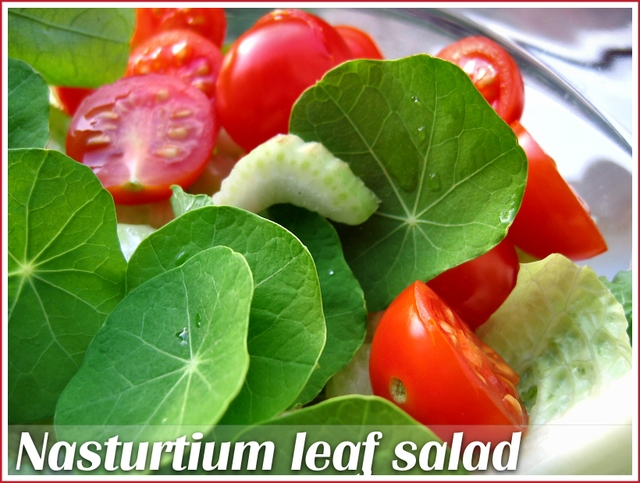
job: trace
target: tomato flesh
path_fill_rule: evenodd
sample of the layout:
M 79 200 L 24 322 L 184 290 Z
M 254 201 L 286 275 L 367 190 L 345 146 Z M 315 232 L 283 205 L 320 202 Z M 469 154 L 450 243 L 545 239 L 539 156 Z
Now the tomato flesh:
M 130 55 L 126 75 L 144 75 L 152 73 L 173 75 L 202 90 L 209 98 L 213 98 L 215 94 L 215 86 L 222 62 L 223 57 L 218 47 L 197 33 L 186 30 L 170 30 L 156 35 L 141 43 Z
M 390 400 L 418 421 L 428 426 L 444 441 L 450 441 L 455 432 L 463 432 L 466 441 L 495 442 L 511 440 L 513 432 L 524 431 L 528 422 L 528 416 L 516 389 L 520 378 L 495 351 L 481 341 L 444 301 L 423 282 L 417 281 L 404 290 L 392 303 L 383 315 L 374 333 L 370 356 L 370 378 L 374 394 Z
M 220 8 L 136 8 L 136 28 L 131 43 L 134 47 L 162 31 L 178 29 L 187 29 L 196 32 L 209 40 L 218 47 L 222 46 L 225 38 L 227 25 L 224 9 Z
M 432 289 L 474 330 L 485 322 L 504 302 L 515 286 L 519 269 L 519 261 L 517 253 L 510 240 L 504 239 L 500 243 L 483 255 L 448 270 L 427 282 L 428 286 Z
M 351 51 L 353 59 L 368 59 L 381 60 L 383 59 L 383 55 L 375 42 L 369 34 L 355 27 L 348 25 L 338 25 L 334 27 L 336 30 L 346 42 Z
M 149 203 L 169 198 L 171 194 L 170 186 L 174 183 L 186 188 L 201 174 L 210 158 L 217 131 L 217 124 L 211 104 L 202 92 L 174 77 L 156 74 L 128 77 L 98 89 L 83 101 L 71 122 L 66 141 L 67 155 L 92 168 L 106 189 L 110 191 L 116 203 L 127 204 Z
M 510 124 L 520 119 L 524 106 L 524 86 L 521 74 L 517 64 L 511 56 L 500 46 L 495 42 L 485 37 L 476 36 L 463 38 L 449 45 L 439 52 L 436 57 L 455 63 L 463 69 L 470 77 L 474 84 L 505 122 Z
M 607 244 L 591 215 L 586 204 L 575 192 L 558 171 L 555 161 L 545 153 L 533 138 L 520 123 L 516 122 L 511 126 L 518 137 L 519 142 L 528 157 L 528 177 L 521 206 L 509 231 L 508 236 L 512 243 L 528 254 L 541 259 L 553 253 L 559 253 L 575 261 L 588 259 L 607 251 Z
M 308 13 L 297 10 L 276 10 L 259 19 L 253 26 L 234 42 L 225 56 L 217 85 L 217 102 L 221 123 L 233 140 L 247 152 L 276 135 L 287 133 L 290 114 L 294 103 L 304 90 L 313 85 L 330 69 L 351 58 L 351 51 L 338 32 L 323 20 Z

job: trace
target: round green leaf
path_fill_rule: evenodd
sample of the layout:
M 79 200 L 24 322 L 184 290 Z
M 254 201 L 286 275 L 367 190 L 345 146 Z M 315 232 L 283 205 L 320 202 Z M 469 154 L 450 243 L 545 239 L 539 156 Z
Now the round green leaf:
M 240 389 L 249 366 L 249 358 L 246 346 L 253 282 L 249 267 L 242 256 L 225 247 L 215 247 L 197 254 L 182 266 L 168 271 L 148 281 L 129 293 L 110 315 L 88 349 L 84 364 L 60 397 L 55 419 L 57 435 L 69 441 L 103 441 L 116 434 L 125 441 L 166 441 L 180 436 L 186 425 L 193 431 L 208 431 L 217 422 Z
M 366 335 L 367 313 L 362 289 L 345 260 L 339 238 L 334 228 L 327 220 L 315 213 L 292 205 L 279 205 L 269 208 L 269 217 L 294 233 L 310 251 L 315 261 L 321 286 L 323 306 L 327 329 L 327 341 L 317 367 L 304 390 L 297 399 L 297 404 L 305 404 L 317 396 L 331 377 L 348 363 L 362 344 Z
M 22 61 L 10 58 L 8 62 L 8 148 L 44 148 L 49 138 L 49 88 L 41 75 L 34 71 L 32 67 Z
M 253 273 L 255 289 L 251 310 L 248 344 L 251 361 L 244 387 L 223 418 L 224 424 L 248 424 L 268 419 L 283 411 L 293 404 L 315 368 L 325 343 L 326 332 L 319 281 L 314 262 L 309 252 L 295 236 L 281 226 L 252 213 L 237 208 L 210 206 L 187 212 L 147 237 L 139 246 L 130 259 L 127 271 L 127 284 L 128 290 L 165 271 L 183 264 L 191 257 L 203 250 L 218 245 L 227 246 L 244 255 Z
M 58 397 L 79 366 L 89 343 L 108 315 L 124 295 L 124 281 L 126 265 L 117 237 L 115 209 L 112 198 L 89 168 L 56 151 L 26 149 L 9 151 L 8 242 L 8 276 L 9 422 L 14 423 L 35 421 L 52 416 Z
M 381 201 L 378 211 L 363 224 L 355 227 L 338 226 L 346 258 L 363 288 L 369 309 L 375 311 L 384 309 L 404 288 L 417 279 L 427 280 L 452 267 L 482 254 L 497 244 L 504 236 L 520 205 L 526 178 L 526 158 L 512 130 L 499 117 L 479 93 L 465 73 L 453 64 L 424 54 L 391 61 L 354 61 L 345 63 L 327 73 L 322 80 L 303 94 L 294 107 L 289 130 L 307 141 L 320 141 L 337 157 L 344 160 Z
M 135 9 L 93 8 L 9 8 L 8 13 L 8 50 L 10 56 L 24 60 L 42 74 L 47 82 L 52 85 L 83 87 L 96 87 L 116 80 L 124 74 L 130 51 L 130 42 L 135 26 Z

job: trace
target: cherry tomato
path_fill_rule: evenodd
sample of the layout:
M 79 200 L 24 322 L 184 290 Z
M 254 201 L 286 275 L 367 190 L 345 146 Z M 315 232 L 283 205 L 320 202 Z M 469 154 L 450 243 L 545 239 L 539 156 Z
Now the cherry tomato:
M 390 400 L 419 422 L 430 427 L 444 442 L 450 441 L 454 432 L 462 431 L 470 441 L 494 442 L 510 440 L 514 431 L 523 431 L 528 423 L 528 417 L 516 388 L 520 378 L 493 349 L 482 342 L 442 299 L 423 282 L 417 281 L 404 290 L 391 304 L 382 316 L 373 337 L 370 356 L 370 378 L 374 394 Z
M 448 45 L 435 56 L 454 63 L 461 67 L 470 77 L 475 85 L 504 121 L 510 124 L 520 119 L 524 105 L 524 87 L 520 71 L 515 61 L 505 50 L 492 40 L 484 37 L 467 37 Z
M 355 27 L 348 25 L 338 25 L 334 27 L 346 42 L 350 49 L 354 59 L 373 59 L 382 60 L 383 56 L 374 40 L 365 32 Z
M 157 34 L 142 43 L 130 54 L 126 76 L 139 75 L 152 73 L 167 74 L 178 77 L 203 91 L 209 98 L 213 98 L 215 94 L 215 86 L 222 62 L 223 57 L 219 48 L 197 33 L 187 30 L 171 30 Z
M 81 102 L 85 98 L 95 90 L 93 89 L 61 86 L 53 87 L 54 94 L 59 102 L 61 110 L 67 114 L 73 116 Z
M 575 261 L 587 259 L 607 251 L 607 244 L 592 217 L 586 204 L 562 177 L 557 168 L 555 161 L 548 156 L 520 123 L 516 122 L 511 126 L 518 137 L 519 142 L 528 157 L 528 178 L 521 207 L 509 231 L 508 238 L 519 248 L 530 255 L 540 259 L 552 253 L 560 253 Z
M 497 246 L 480 256 L 446 271 L 426 283 L 432 289 L 474 330 L 485 322 L 500 306 L 512 291 L 516 283 L 519 269 L 519 262 L 517 253 L 512 243 L 505 238 Z
M 279 133 L 287 133 L 290 113 L 294 103 L 304 90 L 314 84 L 330 69 L 351 58 L 351 52 L 345 42 L 335 29 L 320 18 L 298 10 L 276 10 L 259 19 L 253 26 L 234 42 L 225 56 L 217 85 L 218 109 L 222 125 L 234 140 L 247 152 Z
M 170 185 L 176 184 L 186 188 L 201 174 L 210 158 L 217 131 L 217 123 L 211 103 L 201 91 L 172 76 L 156 74 L 126 77 L 98 89 L 82 102 L 71 122 L 66 141 L 67 155 L 92 168 L 102 183 L 112 194 L 117 204 L 142 204 L 169 198 L 171 194 Z
M 218 47 L 222 46 L 225 38 L 227 25 L 224 9 L 220 8 L 136 8 L 136 28 L 131 43 L 133 48 L 161 31 L 180 29 L 186 29 L 194 31 L 206 38 Z

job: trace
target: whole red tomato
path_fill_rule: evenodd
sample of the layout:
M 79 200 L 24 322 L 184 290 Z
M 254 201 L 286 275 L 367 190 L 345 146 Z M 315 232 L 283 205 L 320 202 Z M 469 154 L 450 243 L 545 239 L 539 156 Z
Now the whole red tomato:
M 246 32 L 234 42 L 225 56 L 218 80 L 217 89 L 218 109 L 222 125 L 234 140 L 247 152 L 276 135 L 288 132 L 289 117 L 294 103 L 304 90 L 313 85 L 330 69 L 351 58 L 351 51 L 338 32 L 322 19 L 300 10 L 277 10 L 261 18 Z
M 470 77 L 476 87 L 493 107 L 503 120 L 509 124 L 520 119 L 524 105 L 524 86 L 518 66 L 511 56 L 500 46 L 495 42 L 485 37 L 475 36 L 464 38 L 449 45 L 439 52 L 436 56 L 454 63 L 461 67 Z
M 66 151 L 69 156 L 93 169 L 105 188 L 110 191 L 117 204 L 146 204 L 169 198 L 172 194 L 170 186 L 176 184 L 186 188 L 201 174 L 210 158 L 218 129 L 212 105 L 204 93 L 173 76 L 156 74 L 126 77 L 97 89 L 82 102 L 71 121 L 66 141 Z
M 53 88 L 54 94 L 59 102 L 61 110 L 67 114 L 73 116 L 81 102 L 96 89 L 59 86 Z
M 524 431 L 528 422 L 528 416 L 516 388 L 520 378 L 495 351 L 481 341 L 444 301 L 423 282 L 417 281 L 404 290 L 385 311 L 374 333 L 370 355 L 370 378 L 374 394 L 390 400 L 418 421 L 428 426 L 445 442 L 450 442 L 455 432 L 464 432 L 465 441 L 496 442 L 511 440 L 513 432 Z
M 497 246 L 480 256 L 446 271 L 426 283 L 432 289 L 474 330 L 485 322 L 503 303 L 515 286 L 519 269 L 519 259 L 516 251 L 510 240 L 504 239 Z
M 336 25 L 335 28 L 345 41 L 349 47 L 352 53 L 352 57 L 355 59 L 367 59 L 382 60 L 383 56 L 378 46 L 369 34 L 353 26 L 347 25 Z
M 202 36 L 190 30 L 169 30 L 157 34 L 144 41 L 134 49 L 129 58 L 126 76 L 141 75 L 152 73 L 168 74 L 179 78 L 201 90 L 211 99 L 215 96 L 215 86 L 222 62 L 223 57 L 219 48 Z
M 133 47 L 162 31 L 177 29 L 187 29 L 196 32 L 209 40 L 218 47 L 222 47 L 226 33 L 226 16 L 223 8 L 136 8 L 136 28 L 131 43 Z
M 519 143 L 526 153 L 528 160 L 528 177 L 521 206 L 509 231 L 508 236 L 512 243 L 530 255 L 540 259 L 552 253 L 560 253 L 575 261 L 587 259 L 607 251 L 607 244 L 592 217 L 586 204 L 564 179 L 558 170 L 555 161 L 545 153 L 534 139 L 518 121 L 511 126 L 518 137 Z

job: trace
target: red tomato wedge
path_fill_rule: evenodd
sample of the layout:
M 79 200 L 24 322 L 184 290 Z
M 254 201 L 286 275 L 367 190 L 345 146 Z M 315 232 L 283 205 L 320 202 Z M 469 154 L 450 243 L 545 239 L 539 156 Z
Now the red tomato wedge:
M 166 199 L 171 196 L 170 185 L 176 184 L 186 188 L 201 174 L 210 158 L 217 131 L 217 123 L 211 103 L 201 91 L 172 76 L 155 74 L 127 77 L 98 89 L 82 102 L 71 122 L 66 141 L 67 155 L 92 168 L 106 189 L 110 191 L 117 204 L 142 204 Z
M 221 8 L 136 8 L 136 27 L 131 44 L 134 47 L 153 36 L 162 31 L 177 29 L 187 29 L 196 32 L 209 40 L 218 47 L 222 46 L 225 38 L 227 25 L 225 11 Z
M 497 246 L 480 256 L 446 271 L 426 283 L 432 289 L 474 330 L 485 322 L 504 302 L 515 286 L 520 265 L 517 253 L 510 240 L 504 239 Z
M 524 86 L 519 68 L 511 56 L 497 43 L 485 37 L 474 36 L 464 38 L 449 45 L 439 52 L 436 57 L 455 63 L 463 69 L 470 77 L 476 87 L 493 107 L 503 120 L 509 124 L 520 119 L 524 105 Z
M 495 351 L 481 341 L 461 319 L 425 283 L 417 281 L 404 290 L 385 311 L 374 333 L 370 356 L 370 378 L 374 394 L 390 400 L 418 421 L 428 426 L 445 442 L 450 442 L 454 432 L 463 432 L 466 441 L 495 442 L 511 440 L 513 432 L 524 431 L 528 422 L 528 416 L 516 388 L 520 378 Z
M 351 51 L 338 32 L 322 19 L 300 10 L 276 10 L 259 19 L 255 24 L 234 42 L 225 56 L 217 85 L 217 105 L 221 123 L 233 140 L 247 152 L 276 135 L 288 133 L 290 114 L 294 103 L 304 90 L 313 85 L 329 70 L 344 61 L 351 59 Z
M 521 207 L 509 231 L 508 236 L 512 243 L 530 255 L 541 259 L 553 253 L 559 253 L 575 261 L 588 259 L 606 251 L 607 244 L 591 215 L 586 204 L 564 179 L 558 170 L 555 161 L 545 153 L 533 138 L 520 123 L 516 122 L 511 126 L 518 137 L 519 142 L 528 157 L 528 178 Z
M 369 34 L 355 27 L 348 25 L 336 25 L 335 28 L 345 41 L 349 47 L 352 53 L 353 59 L 367 59 L 382 60 L 383 56 L 378 46 Z
M 187 30 L 171 30 L 162 32 L 146 40 L 133 50 L 129 58 L 126 76 L 144 75 L 152 73 L 173 75 L 202 90 L 210 99 L 215 95 L 216 83 L 223 59 L 220 49 L 208 40 L 197 33 Z

